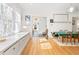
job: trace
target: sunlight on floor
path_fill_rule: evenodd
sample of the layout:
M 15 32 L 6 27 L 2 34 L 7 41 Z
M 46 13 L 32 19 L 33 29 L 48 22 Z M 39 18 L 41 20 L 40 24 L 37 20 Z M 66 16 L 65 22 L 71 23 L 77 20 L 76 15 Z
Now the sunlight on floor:
M 49 43 L 47 39 L 43 38 L 41 39 L 40 40 L 40 48 L 43 49 L 51 49 L 52 47 L 50 43 Z
M 42 50 L 43 49 L 51 49 L 52 47 L 50 43 L 48 42 L 44 42 L 46 43 L 41 43 L 40 45 Z
M 47 39 L 43 38 L 39 40 L 41 41 L 39 42 L 47 42 Z
M 79 43 L 77 42 L 76 41 L 75 45 L 73 41 L 72 44 L 69 42 L 64 42 L 62 43 L 61 39 L 53 38 L 55 39 L 51 39 L 58 44 L 60 46 L 79 46 Z

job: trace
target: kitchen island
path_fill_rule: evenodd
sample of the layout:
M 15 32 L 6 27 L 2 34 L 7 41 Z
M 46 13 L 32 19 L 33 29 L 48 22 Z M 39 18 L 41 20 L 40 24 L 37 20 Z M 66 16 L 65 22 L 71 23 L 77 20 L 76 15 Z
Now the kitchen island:
M 9 36 L 7 36 L 5 41 L 0 42 L 0 55 L 16 55 L 21 54 L 21 53 L 24 48 L 26 44 L 27 46 L 27 44 L 30 39 L 30 33 L 28 32 L 19 32 L 21 33 L 17 33 L 13 35 Z

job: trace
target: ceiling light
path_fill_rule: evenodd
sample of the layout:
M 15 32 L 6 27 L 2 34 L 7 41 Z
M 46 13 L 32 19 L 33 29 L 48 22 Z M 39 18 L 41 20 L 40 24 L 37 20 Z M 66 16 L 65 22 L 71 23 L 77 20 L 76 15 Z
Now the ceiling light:
M 72 13 L 73 12 L 75 11 L 75 7 L 72 6 L 68 8 L 67 11 L 68 12 Z
M 74 11 L 74 7 L 70 7 L 69 11 L 72 12 Z

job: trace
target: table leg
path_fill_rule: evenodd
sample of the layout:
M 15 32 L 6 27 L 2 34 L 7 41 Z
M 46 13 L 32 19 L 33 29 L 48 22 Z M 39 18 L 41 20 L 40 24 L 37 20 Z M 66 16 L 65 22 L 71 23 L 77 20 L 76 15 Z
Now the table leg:
M 72 38 L 70 36 L 70 41 L 72 45 Z

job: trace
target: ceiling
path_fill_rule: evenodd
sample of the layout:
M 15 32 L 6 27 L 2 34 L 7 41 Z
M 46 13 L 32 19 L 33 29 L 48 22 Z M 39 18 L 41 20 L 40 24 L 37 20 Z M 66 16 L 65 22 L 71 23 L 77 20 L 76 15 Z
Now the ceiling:
M 44 15 L 52 13 L 51 14 L 54 12 L 61 11 L 65 11 L 66 12 L 68 8 L 70 8 L 72 6 L 76 8 L 78 12 L 79 8 L 79 3 L 11 3 L 11 4 L 16 6 L 16 7 L 21 9 L 22 13 L 24 12 L 25 13 L 30 14 L 28 13 L 33 14 L 37 14 Z
M 42 11 L 43 10 L 48 10 L 48 9 L 53 11 L 56 10 L 66 10 L 64 9 L 71 7 L 69 6 L 73 6 L 77 8 L 78 10 L 79 8 L 79 3 L 71 3 L 73 4 L 69 3 L 20 3 L 19 5 L 25 10 L 26 10 L 38 11 L 38 9 Z

